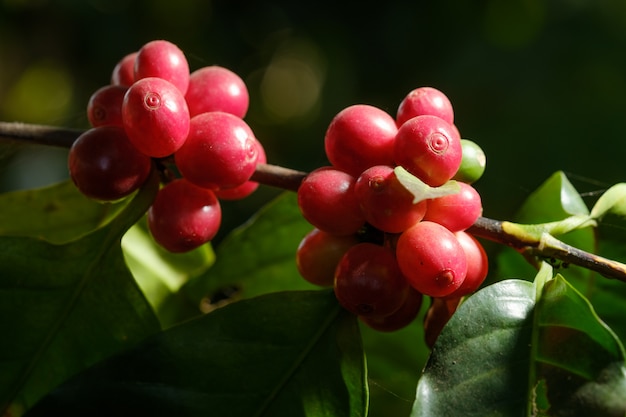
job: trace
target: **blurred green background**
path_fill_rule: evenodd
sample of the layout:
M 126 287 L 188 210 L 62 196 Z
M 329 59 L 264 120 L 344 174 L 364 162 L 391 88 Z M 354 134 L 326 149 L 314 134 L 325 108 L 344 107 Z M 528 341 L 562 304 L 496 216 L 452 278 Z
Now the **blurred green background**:
M 29 122 L 81 128 L 87 127 L 85 107 L 91 93 L 108 82 L 112 68 L 121 57 L 153 39 L 169 39 L 185 52 L 192 69 L 217 63 L 241 74 L 250 89 L 251 107 L 246 119 L 266 147 L 269 162 L 307 171 L 327 163 L 323 151 L 323 135 L 332 116 L 345 107 L 359 102 L 374 105 L 394 114 L 401 99 L 413 88 L 426 85 L 437 87 L 449 96 L 455 107 L 455 120 L 463 136 L 479 143 L 488 155 L 487 173 L 476 185 L 483 196 L 486 216 L 508 218 L 528 193 L 555 170 L 565 170 L 580 191 L 591 194 L 626 177 L 623 161 L 626 150 L 626 3 L 622 0 L 489 0 L 470 2 L 460 0 L 344 3 L 338 2 L 242 1 L 0 0 L 0 120 Z M 65 151 L 59 149 L 4 147 L 0 152 L 4 159 L 0 172 L 1 191 L 35 186 L 66 178 Z M 264 187 L 252 198 L 243 202 L 227 204 L 223 233 L 241 222 L 278 191 Z

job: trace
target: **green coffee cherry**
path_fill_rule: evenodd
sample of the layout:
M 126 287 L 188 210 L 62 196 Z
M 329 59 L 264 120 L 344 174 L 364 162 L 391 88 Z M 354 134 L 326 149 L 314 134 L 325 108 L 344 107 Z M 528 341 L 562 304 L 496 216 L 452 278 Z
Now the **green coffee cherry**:
M 462 159 L 460 167 L 455 175 L 453 179 L 471 184 L 478 180 L 484 173 L 486 165 L 486 156 L 482 148 L 473 141 L 466 139 L 461 139 L 462 151 Z

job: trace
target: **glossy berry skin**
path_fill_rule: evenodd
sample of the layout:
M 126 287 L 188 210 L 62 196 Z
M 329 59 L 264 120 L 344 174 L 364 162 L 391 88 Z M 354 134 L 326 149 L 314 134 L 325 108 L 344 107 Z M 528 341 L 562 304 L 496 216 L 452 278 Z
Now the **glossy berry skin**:
M 119 85 L 129 87 L 133 84 L 135 80 L 134 73 L 134 68 L 137 52 L 133 52 L 126 55 L 117 63 L 112 72 L 111 77 L 111 85 Z
M 360 320 L 365 324 L 375 330 L 383 332 L 391 332 L 399 330 L 411 324 L 419 314 L 423 300 L 423 295 L 416 290 L 409 286 L 406 298 L 402 305 L 398 310 L 391 314 L 386 316 L 359 316 Z
M 244 82 L 238 75 L 226 68 L 218 66 L 207 66 L 199 69 L 191 73 L 188 88 L 185 97 L 187 101 L 191 117 L 201 113 L 215 111 L 220 111 L 229 113 L 242 118 L 246 115 L 249 104 L 249 94 L 246 86 Z
M 471 235 L 463 231 L 454 233 L 466 254 L 467 262 L 467 273 L 465 278 L 460 287 L 447 297 L 453 298 L 460 297 L 473 293 L 480 287 L 486 278 L 489 270 L 488 262 L 488 258 L 485 250 L 478 240 Z
M 379 165 L 366 169 L 356 181 L 355 192 L 366 220 L 371 225 L 385 232 L 392 233 L 400 233 L 421 220 L 424 216 L 427 206 L 426 200 L 413 205 L 414 196 L 398 180 L 391 166 Z
M 348 250 L 341 259 L 335 272 L 334 292 L 341 305 L 349 311 L 359 316 L 384 316 L 392 314 L 400 308 L 406 298 L 408 285 L 399 268 L 393 252 L 385 247 L 370 243 L 359 243 Z
M 198 115 L 192 118 L 189 134 L 185 143 L 175 154 L 175 162 L 182 175 L 194 184 L 208 189 L 230 188 L 238 186 L 248 181 L 254 172 L 259 154 L 254 134 L 248 125 L 241 119 L 231 114 L 222 112 L 210 112 Z
M 462 151 L 462 160 L 459 168 L 453 179 L 461 181 L 470 184 L 474 183 L 481 178 L 486 168 L 486 155 L 480 146 L 471 140 L 465 139 L 461 139 Z
M 127 91 L 122 104 L 122 116 L 125 129 L 133 145 L 142 152 L 151 157 L 165 157 L 171 155 L 182 146 L 189 132 L 190 119 L 188 110 L 184 97 L 176 87 L 167 81 L 159 78 L 152 77 L 142 79 L 134 83 Z
M 162 40 L 154 40 L 143 45 L 138 52 L 134 64 L 134 78 L 136 81 L 144 78 L 153 77 L 157 77 L 168 81 L 178 88 L 180 92 L 184 95 L 187 91 L 190 76 L 188 63 L 184 54 L 176 45 L 168 41 Z
M 403 232 L 398 239 L 396 247 L 396 255 L 400 269 L 410 284 L 421 293 L 434 297 L 442 297 L 450 294 L 460 287 L 467 273 L 467 259 L 462 247 L 455 235 L 443 226 L 433 222 L 422 221 Z
M 122 112 L 122 104 L 128 87 L 117 85 L 108 85 L 102 87 L 94 92 L 89 99 L 87 107 L 87 117 L 92 127 L 105 126 L 109 125 L 123 127 Z
M 359 202 L 355 194 L 355 178 L 349 174 L 331 167 L 321 167 L 308 174 L 302 182 L 297 192 L 298 204 L 304 218 L 315 227 L 329 233 L 337 235 L 350 235 L 356 233 L 364 225 L 365 220 L 360 208 Z
M 190 251 L 211 240 L 218 232 L 221 220 L 221 208 L 215 194 L 210 190 L 195 186 L 183 178 L 174 180 L 160 189 L 148 213 L 148 223 L 149 229 L 155 241 L 167 250 L 174 253 L 180 253 Z
M 136 150 L 129 141 L 124 130 L 120 127 L 112 126 L 105 126 L 90 129 L 79 136 L 70 149 L 68 157 L 68 165 L 71 178 L 82 194 L 94 199 L 104 201 L 113 201 L 123 198 L 139 188 L 146 180 L 152 168 L 152 163 L 150 158 Z
M 216 196 L 221 200 L 239 200 L 249 196 L 259 187 L 259 183 L 255 181 L 249 180 L 242 184 L 229 188 L 222 188 L 215 190 Z M 255 143 L 258 155 L 256 164 L 264 164 L 267 162 L 266 155 L 263 145 L 255 137 Z
M 454 114 L 452 105 L 449 99 L 443 92 L 431 87 L 420 87 L 411 91 L 401 102 L 397 111 L 396 118 L 397 125 L 400 126 L 410 119 L 417 116 L 424 115 L 431 115 L 436 116 L 444 120 L 450 124 L 454 124 Z
M 474 187 L 466 183 L 458 182 L 458 184 L 461 189 L 458 193 L 448 195 L 434 199 L 427 200 L 427 209 L 423 219 L 441 224 L 451 231 L 455 232 L 464 230 L 471 226 L 482 215 L 482 206 L 481 197 Z
M 455 175 L 461 163 L 462 157 L 462 151 L 460 139 L 456 130 L 447 122 L 436 116 L 425 115 L 415 117 L 404 123 L 399 129 L 395 140 L 394 153 L 395 162 L 427 184 L 433 187 L 441 186 Z
M 366 169 L 375 165 L 393 165 L 393 155 L 394 141 L 397 130 L 394 119 L 388 114 L 382 110 L 373 106 L 359 104 L 348 107 L 337 114 L 331 122 L 325 134 L 325 150 L 327 157 L 333 166 L 350 174 L 357 177 Z
M 342 236 L 331 235 L 318 229 L 314 229 L 301 240 L 296 252 L 296 265 L 301 276 L 307 281 L 315 285 L 326 287 L 332 286 L 334 281 L 334 273 L 339 262 L 348 249 L 360 242 L 354 235 Z

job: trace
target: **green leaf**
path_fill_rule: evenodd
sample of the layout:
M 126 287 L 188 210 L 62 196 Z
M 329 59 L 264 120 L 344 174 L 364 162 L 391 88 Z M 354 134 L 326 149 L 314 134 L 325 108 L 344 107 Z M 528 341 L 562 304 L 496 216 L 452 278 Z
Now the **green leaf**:
M 577 215 L 588 215 L 589 211 L 586 205 L 575 188 L 562 171 L 557 171 L 539 186 L 534 192 L 530 194 L 516 215 L 515 220 L 520 223 L 545 223 L 560 220 L 566 217 Z
M 412 416 L 462 415 L 467 416 L 524 416 L 528 415 L 561 416 L 623 416 L 626 411 L 626 371 L 623 348 L 613 332 L 599 319 L 586 299 L 560 276 L 545 282 L 545 267 L 537 278 L 537 285 L 521 280 L 506 280 L 482 289 L 464 302 L 444 328 L 433 349 L 433 353 L 419 382 Z
M 239 296 L 244 298 L 275 291 L 312 289 L 317 288 L 300 277 L 295 264 L 295 254 L 300 241 L 313 227 L 304 220 L 298 207 L 296 193 L 284 193 L 259 211 L 251 220 L 225 238 L 216 250 L 216 264 L 205 273 L 187 283 L 183 289 L 198 306 L 204 297 L 229 287 L 235 286 L 240 290 Z
M 387 333 L 374 330 L 365 325 L 361 325 L 361 332 L 367 361 L 370 398 L 369 417 L 409 416 L 415 396 L 415 388 L 420 376 L 417 371 L 423 369 L 430 354 L 430 350 L 425 343 L 423 321 L 428 306 L 425 302 L 420 315 L 408 326 L 395 332 Z
M 579 227 L 584 227 L 559 236 L 561 240 L 580 249 L 592 252 L 595 250 L 596 240 L 593 229 L 588 227 L 589 211 L 580 195 L 563 172 L 557 171 L 528 196 L 512 220 L 518 225 L 507 224 L 509 228 L 518 227 L 522 224 L 534 238 L 540 237 L 541 233 L 550 229 L 545 224 L 553 223 L 557 228 L 556 232 Z M 497 256 L 497 271 L 491 276 L 496 277 L 534 276 L 536 272 L 536 265 L 532 265 L 515 250 L 503 247 L 501 251 Z M 574 277 L 582 281 L 587 280 L 590 275 L 589 271 L 578 268 L 572 268 L 567 272 L 570 279 Z M 532 225 L 539 225 L 534 230 Z M 560 225 L 563 220 L 565 224 Z M 562 226 L 567 226 L 564 230 Z M 562 230 L 558 230 L 560 226 Z
M 116 215 L 127 204 L 128 200 L 124 200 L 114 203 L 100 203 L 86 197 L 79 192 L 70 180 L 43 188 L 17 191 L 0 194 L 0 235 L 7 236 L 25 236 L 45 239 L 53 243 L 65 243 L 75 239 L 105 224 Z
M 460 187 L 455 180 L 451 180 L 439 187 L 431 187 L 410 173 L 401 166 L 397 166 L 394 171 L 399 182 L 408 190 L 413 194 L 414 198 L 413 202 L 414 204 L 427 199 L 433 199 L 460 192 Z
M 125 349 L 159 330 L 159 325 L 150 306 L 137 286 L 125 265 L 120 245 L 121 236 L 147 209 L 158 189 L 158 182 L 155 175 L 148 184 L 122 213 L 106 226 L 78 240 L 59 245 L 28 237 L 0 237 L 0 334 L 4 335 L 0 350 L 0 412 L 8 408 L 16 415 L 27 409 L 56 385 L 107 356 Z
M 594 205 L 591 212 L 591 216 L 596 219 L 600 219 L 609 213 L 622 217 L 626 217 L 626 183 L 618 183 L 610 188 L 601 195 Z
M 165 328 L 182 317 L 187 310 L 186 305 L 180 306 L 185 300 L 176 300 L 182 296 L 178 291 L 189 279 L 200 274 L 213 264 L 215 257 L 211 245 L 207 244 L 186 253 L 171 253 L 160 247 L 151 236 L 147 228 L 147 223 L 143 219 L 127 231 L 121 242 L 125 260 L 142 291 L 158 315 L 162 324 Z
M 233 303 L 202 317 L 172 328 L 150 339 L 133 349 L 96 366 L 56 390 L 29 413 L 28 417 L 59 415 L 67 416 L 104 415 L 127 416 L 147 415 L 156 416 L 278 416 L 365 416 L 367 412 L 367 395 L 363 355 L 356 318 L 339 307 L 331 290 L 275 293 Z

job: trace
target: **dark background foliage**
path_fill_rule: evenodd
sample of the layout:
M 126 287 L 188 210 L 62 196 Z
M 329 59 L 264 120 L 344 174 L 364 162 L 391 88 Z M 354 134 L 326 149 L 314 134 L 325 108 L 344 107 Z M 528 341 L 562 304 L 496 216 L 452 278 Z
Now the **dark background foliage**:
M 531 0 L 339 2 L 241 1 L 1 0 L 0 5 L 0 119 L 86 128 L 85 106 L 91 93 L 108 82 L 113 65 L 123 56 L 152 39 L 169 39 L 185 51 L 192 69 L 214 64 L 228 67 L 242 76 L 250 88 L 251 107 L 246 119 L 266 147 L 270 162 L 308 171 L 326 163 L 323 148 L 323 134 L 333 115 L 350 104 L 363 103 L 378 106 L 393 114 L 402 98 L 410 89 L 425 85 L 437 87 L 449 96 L 455 107 L 457 124 L 463 136 L 481 143 L 488 156 L 488 170 L 477 186 L 483 196 L 486 216 L 508 218 L 528 193 L 555 170 L 564 169 L 581 192 L 594 192 L 623 179 L 626 124 L 626 3 L 619 0 Z M 6 162 L 0 169 L 0 187 L 4 190 L 28 187 L 55 181 L 66 176 L 64 150 L 15 148 L 18 152 L 0 151 Z M 264 188 L 246 202 L 227 204 L 224 231 L 240 223 L 278 191 Z

